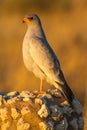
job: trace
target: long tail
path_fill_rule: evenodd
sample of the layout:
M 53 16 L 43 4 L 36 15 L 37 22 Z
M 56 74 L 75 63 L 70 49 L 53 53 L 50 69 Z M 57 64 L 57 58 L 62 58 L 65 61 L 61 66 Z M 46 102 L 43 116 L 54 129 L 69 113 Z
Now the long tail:
M 68 85 L 64 77 L 62 70 L 60 68 L 60 72 L 59 77 L 63 82 L 63 84 L 60 83 L 62 82 L 56 82 L 56 83 L 58 87 L 61 92 L 71 105 L 72 105 L 72 102 L 75 97 L 72 91 Z
M 60 87 L 62 89 L 59 89 L 64 96 L 71 105 L 72 105 L 72 102 L 75 96 L 74 95 L 72 91 L 66 82 L 64 83 L 66 84 L 62 85 L 57 82 L 56 82 L 59 87 L 58 88 Z

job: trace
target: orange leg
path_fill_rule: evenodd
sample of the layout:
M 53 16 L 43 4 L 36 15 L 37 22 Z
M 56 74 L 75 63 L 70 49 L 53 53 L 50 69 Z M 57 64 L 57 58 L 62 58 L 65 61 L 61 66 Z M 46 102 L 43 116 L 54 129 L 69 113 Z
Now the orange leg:
M 40 87 L 40 91 L 38 92 L 33 93 L 37 95 L 40 94 L 45 94 L 47 92 L 43 91 L 43 83 L 41 78 Z
M 40 86 L 40 90 L 39 94 L 45 94 L 46 93 L 43 89 L 43 80 L 41 78 Z

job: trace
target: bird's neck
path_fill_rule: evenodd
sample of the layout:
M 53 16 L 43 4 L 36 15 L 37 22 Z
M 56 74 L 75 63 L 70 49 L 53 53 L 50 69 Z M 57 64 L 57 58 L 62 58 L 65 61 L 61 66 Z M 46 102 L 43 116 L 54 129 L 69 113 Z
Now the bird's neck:
M 44 32 L 42 28 L 42 26 L 40 26 L 37 24 L 38 25 L 33 25 L 28 27 L 27 33 L 26 36 L 27 34 L 29 38 L 36 38 L 34 37 L 39 38 L 45 38 L 46 39 Z

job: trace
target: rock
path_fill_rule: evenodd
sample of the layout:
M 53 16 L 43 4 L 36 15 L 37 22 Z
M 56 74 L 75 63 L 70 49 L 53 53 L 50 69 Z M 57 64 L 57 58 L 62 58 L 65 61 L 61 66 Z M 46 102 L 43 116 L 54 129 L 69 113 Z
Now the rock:
M 74 109 L 75 112 L 76 110 L 76 113 L 80 115 L 82 112 L 82 107 L 79 101 L 77 101 L 79 100 L 75 98 L 73 101 L 73 104 L 72 102 Z
M 43 94 L 43 97 L 52 101 L 53 101 L 53 99 L 51 95 L 49 94 Z
M 19 116 L 20 118 L 20 112 L 18 108 L 12 107 L 11 110 L 11 116 L 14 120 L 18 118 Z
M 73 109 L 71 107 L 64 105 L 66 106 L 63 106 L 61 110 L 62 110 L 62 113 L 67 114 L 69 116 L 73 113 Z
M 15 91 L 13 92 L 6 93 L 8 94 L 6 95 L 12 98 L 15 97 L 19 95 L 19 92 Z
M 1 130 L 10 130 L 11 122 L 9 121 L 5 121 L 7 122 L 3 122 L 1 126 Z
M 47 130 L 48 129 L 47 126 L 46 122 L 40 122 L 39 124 L 40 130 Z
M 84 126 L 84 122 L 82 112 L 82 107 L 79 102 L 76 98 L 73 101 L 72 107 L 65 99 L 64 99 L 57 89 L 51 90 L 53 89 L 49 89 L 43 94 L 39 94 L 37 90 L 37 92 L 33 91 L 32 92 L 28 91 L 24 91 L 20 92 L 20 93 L 16 91 L 7 93 L 1 92 L 0 93 L 0 130 L 30 130 L 28 129 L 35 130 L 76 130 L 83 130 Z
M 36 97 L 42 100 L 42 104 L 47 104 L 47 99 L 46 94 L 40 94 Z
M 38 115 L 42 118 L 47 118 L 50 113 L 49 109 L 48 108 L 44 103 L 41 107 L 42 108 L 38 111 Z
M 49 89 L 48 88 L 47 93 L 49 93 L 53 96 L 58 97 L 56 98 L 61 98 L 62 95 L 61 94 L 58 90 L 59 89 Z
M 68 101 L 64 101 L 60 104 L 63 106 L 66 105 L 64 106 L 69 106 L 69 105 Z
M 8 105 L 9 104 L 12 104 L 16 102 L 17 101 L 17 97 L 13 98 L 11 98 L 7 100 Z
M 35 96 L 32 92 L 28 91 L 22 91 L 20 94 L 21 97 L 28 98 L 35 98 Z
M 47 122 L 40 122 L 39 124 L 40 130 L 54 130 L 53 126 L 54 128 L 54 123 L 51 121 Z
M 60 120 L 62 118 L 62 114 L 61 109 L 59 106 L 55 105 L 51 106 L 50 105 L 51 116 L 53 120 Z
M 64 127 L 64 125 L 60 123 L 61 124 L 58 124 L 55 128 L 55 130 L 65 130 Z
M 84 121 L 82 117 L 79 117 L 78 124 L 78 128 L 79 130 L 83 130 L 84 126 Z
M 25 122 L 23 119 L 24 118 L 20 118 L 17 123 L 17 130 L 29 130 L 30 128 L 30 124 Z
M 26 101 L 25 102 L 30 100 L 30 98 L 26 97 L 22 99 L 24 100 L 22 101 Z
M 3 96 L 7 94 L 7 92 L 0 92 L 0 96 L 1 95 Z
M 78 126 L 77 119 L 76 118 L 72 118 L 74 119 L 70 121 L 70 124 L 73 130 L 78 130 Z
M 23 107 L 21 111 L 22 116 L 23 116 L 31 112 L 29 108 L 30 107 L 25 106 L 27 107 Z
M 2 121 L 4 121 L 8 119 L 9 119 L 9 113 L 7 108 L 5 106 L 4 108 L 0 108 L 0 117 Z
M 64 124 L 65 130 L 67 130 L 68 127 L 68 123 L 66 118 L 64 118 Z
M 60 122 L 56 125 L 54 130 L 68 130 L 68 123 L 66 118 L 64 116 L 61 121 L 58 121 Z
M 35 100 L 35 104 L 37 104 L 42 105 L 43 103 L 43 102 L 40 98 L 36 98 Z

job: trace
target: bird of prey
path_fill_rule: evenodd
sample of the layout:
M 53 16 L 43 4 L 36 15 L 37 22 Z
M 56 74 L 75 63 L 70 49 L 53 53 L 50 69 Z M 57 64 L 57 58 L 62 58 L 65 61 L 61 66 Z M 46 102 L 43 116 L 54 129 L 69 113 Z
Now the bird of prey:
M 71 105 L 74 98 L 74 95 L 72 91 L 68 85 L 65 79 L 62 71 L 61 68 L 60 64 L 56 55 L 53 50 L 49 44 L 47 40 L 44 32 L 42 26 L 40 19 L 36 14 L 29 14 L 31 15 L 26 15 L 23 20 L 23 22 L 27 24 L 28 28 L 23 41 L 23 57 L 24 63 L 28 70 L 33 72 L 35 75 L 37 77 L 41 79 L 40 92 L 42 91 L 42 80 L 46 79 L 48 83 L 56 87 L 67 100 Z

